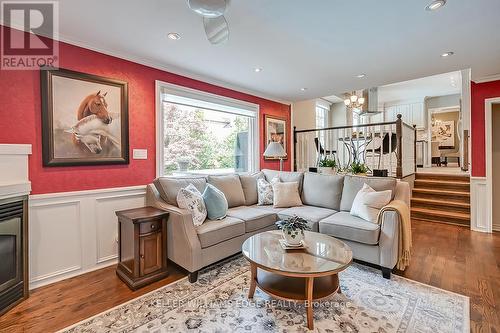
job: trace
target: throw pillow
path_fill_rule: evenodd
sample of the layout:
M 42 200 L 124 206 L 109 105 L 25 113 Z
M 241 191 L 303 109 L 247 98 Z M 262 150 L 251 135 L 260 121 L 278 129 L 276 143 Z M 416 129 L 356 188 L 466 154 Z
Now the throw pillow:
M 356 195 L 351 208 L 350 213 L 351 215 L 356 216 L 373 223 L 377 223 L 377 219 L 379 211 L 386 205 L 391 201 L 392 191 L 390 190 L 386 190 L 377 192 L 365 183 L 360 191 Z
M 228 208 L 228 203 L 224 194 L 224 193 L 211 184 L 207 184 L 205 190 L 202 195 L 207 209 L 207 215 L 210 220 L 220 220 L 226 217 L 227 212 Z
M 207 216 L 207 210 L 202 195 L 199 191 L 193 184 L 190 184 L 186 187 L 180 189 L 177 195 L 177 204 L 179 208 L 186 209 L 192 214 L 193 224 L 197 226 L 201 225 L 205 220 Z
M 262 178 L 258 179 L 257 183 L 258 205 L 272 205 L 273 203 L 273 189 L 272 184 L 278 182 L 279 182 L 279 178 L 275 177 L 269 183 L 266 179 Z
M 302 206 L 302 203 L 299 192 L 299 182 L 277 182 L 272 185 L 273 193 L 273 204 L 275 208 L 287 208 L 291 207 Z

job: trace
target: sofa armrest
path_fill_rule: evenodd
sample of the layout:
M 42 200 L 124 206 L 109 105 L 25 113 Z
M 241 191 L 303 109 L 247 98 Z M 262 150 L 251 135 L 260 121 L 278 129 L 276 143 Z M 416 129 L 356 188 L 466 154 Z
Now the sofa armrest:
M 201 245 L 195 228 L 193 224 L 191 213 L 187 210 L 169 204 L 162 200 L 153 184 L 148 184 L 146 194 L 146 204 L 169 212 L 170 214 L 167 223 L 167 244 L 168 258 L 190 272 L 194 272 L 202 268 Z
M 399 235 L 399 227 L 400 219 L 398 213 L 395 211 L 385 211 L 382 216 L 381 228 L 380 232 L 379 245 L 379 256 L 380 266 L 392 269 L 397 263 L 398 257 Z

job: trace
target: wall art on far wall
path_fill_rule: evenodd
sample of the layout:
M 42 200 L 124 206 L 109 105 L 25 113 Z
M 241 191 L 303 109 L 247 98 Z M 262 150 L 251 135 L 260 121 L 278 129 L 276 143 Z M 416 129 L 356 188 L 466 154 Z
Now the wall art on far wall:
M 277 142 L 281 143 L 286 153 L 287 150 L 287 142 L 288 138 L 287 131 L 287 124 L 286 119 L 278 118 L 273 116 L 265 115 L 265 133 L 264 133 L 266 141 L 264 149 L 265 150 L 269 144 L 269 143 L 273 142 Z M 264 157 L 267 160 L 280 159 L 278 158 Z M 287 160 L 287 157 L 283 158 Z
M 455 122 L 452 120 L 449 121 L 436 121 L 432 127 L 432 140 L 439 142 L 439 147 L 442 149 L 455 149 Z
M 128 83 L 122 81 L 68 70 L 42 67 L 41 71 L 43 166 L 64 166 L 118 164 L 129 164 L 128 128 Z

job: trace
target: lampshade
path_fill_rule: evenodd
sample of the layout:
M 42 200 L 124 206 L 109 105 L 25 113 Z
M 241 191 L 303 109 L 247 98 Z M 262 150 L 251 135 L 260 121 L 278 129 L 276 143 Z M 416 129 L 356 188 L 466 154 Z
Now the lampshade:
M 284 157 L 287 155 L 282 145 L 278 142 L 271 142 L 267 147 L 263 155 L 265 157 Z

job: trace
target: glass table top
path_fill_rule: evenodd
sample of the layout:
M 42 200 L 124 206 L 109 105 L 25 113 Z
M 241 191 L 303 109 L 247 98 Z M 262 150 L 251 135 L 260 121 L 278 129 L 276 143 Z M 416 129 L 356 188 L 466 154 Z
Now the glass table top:
M 352 251 L 346 244 L 341 241 L 330 236 L 314 232 L 306 231 L 304 240 L 306 248 L 298 250 L 284 250 L 278 241 L 283 237 L 281 231 L 277 230 L 275 231 L 269 231 L 257 234 L 247 239 L 242 246 L 242 254 L 249 260 L 261 267 L 284 272 L 303 274 L 318 274 L 336 271 L 341 271 L 347 267 L 352 261 Z

